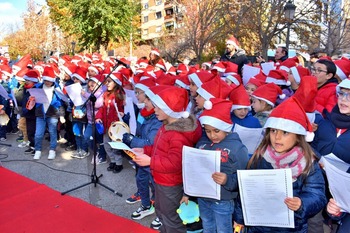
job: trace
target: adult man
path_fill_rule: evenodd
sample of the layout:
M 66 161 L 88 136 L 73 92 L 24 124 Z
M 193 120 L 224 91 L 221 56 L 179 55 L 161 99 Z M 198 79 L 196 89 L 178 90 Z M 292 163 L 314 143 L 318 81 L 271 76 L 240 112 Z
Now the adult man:
M 279 62 L 280 63 L 286 60 L 287 58 L 288 60 L 288 49 L 285 47 L 280 46 L 280 47 L 277 48 L 275 52 L 275 62 Z
M 238 74 L 242 75 L 242 69 L 243 65 L 248 63 L 248 60 L 243 49 L 239 48 L 239 44 L 238 40 L 234 37 L 232 36 L 231 38 L 226 41 L 226 49 L 225 53 L 221 56 L 220 61 L 229 61 L 238 65 Z

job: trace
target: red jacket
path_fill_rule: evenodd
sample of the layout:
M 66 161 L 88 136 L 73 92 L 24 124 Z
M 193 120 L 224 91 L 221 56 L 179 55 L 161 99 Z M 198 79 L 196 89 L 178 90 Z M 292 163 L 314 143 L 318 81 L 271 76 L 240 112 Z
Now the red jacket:
M 113 94 L 107 95 L 110 93 L 106 92 L 105 92 L 103 96 L 104 100 L 103 101 L 103 105 L 98 111 L 96 115 L 96 119 L 101 119 L 103 123 L 104 128 L 104 132 L 108 131 L 109 128 L 112 122 L 117 121 L 119 121 L 118 115 L 115 107 L 114 102 L 114 100 L 118 108 L 119 112 L 124 112 L 124 107 L 123 102 L 124 101 L 117 98 L 116 100 L 114 92 Z
M 144 147 L 144 153 L 151 156 L 151 162 L 150 166 L 154 180 L 158 184 L 166 186 L 174 186 L 183 184 L 182 175 L 182 150 L 183 146 L 187 146 L 194 147 L 197 142 L 200 138 L 202 133 L 202 129 L 197 119 L 191 114 L 190 117 L 185 119 L 181 118 L 175 122 L 162 126 L 157 133 L 153 145 Z
M 336 87 L 338 84 L 334 82 L 330 82 L 323 86 L 319 89 L 315 98 L 316 104 L 316 110 L 322 114 L 324 109 L 325 109 L 329 112 L 331 112 L 334 107 L 337 103 L 336 91 Z

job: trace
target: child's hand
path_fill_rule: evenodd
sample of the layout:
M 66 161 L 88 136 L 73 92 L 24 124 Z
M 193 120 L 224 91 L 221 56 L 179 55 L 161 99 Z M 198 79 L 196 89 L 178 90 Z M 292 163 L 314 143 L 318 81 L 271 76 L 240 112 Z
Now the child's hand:
M 223 185 L 225 185 L 227 181 L 227 175 L 224 173 L 218 172 L 216 172 L 212 174 L 212 177 L 214 181 L 218 184 Z
M 233 228 L 234 226 L 234 233 L 238 233 L 242 232 L 242 231 L 244 227 L 244 225 L 239 224 L 234 221 Z
M 287 197 L 284 202 L 287 206 L 287 207 L 293 211 L 297 211 L 301 206 L 302 203 L 300 198 L 296 197 L 291 197 L 293 198 Z
M 331 198 L 328 203 L 327 206 L 327 212 L 332 215 L 336 216 L 340 216 L 341 212 L 341 210 L 334 199 L 332 198 Z
M 184 201 L 186 205 L 188 205 L 189 197 L 187 196 L 183 196 L 181 200 L 180 199 L 180 203 L 181 205 Z
M 151 158 L 148 155 L 144 154 L 137 153 L 135 158 L 132 160 L 140 166 L 149 166 L 151 162 Z
M 142 148 L 134 148 L 131 150 L 137 154 L 143 154 L 144 153 L 144 149 Z
M 5 113 L 5 111 L 4 110 L 0 110 L 0 115 L 4 115 Z
M 95 123 L 100 124 L 98 123 L 102 124 L 102 120 L 101 119 L 97 119 L 96 118 Z

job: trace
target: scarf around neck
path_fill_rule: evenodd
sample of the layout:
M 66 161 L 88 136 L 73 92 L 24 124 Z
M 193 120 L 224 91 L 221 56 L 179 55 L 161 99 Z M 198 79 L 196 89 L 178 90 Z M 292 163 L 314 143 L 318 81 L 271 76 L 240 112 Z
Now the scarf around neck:
M 274 169 L 279 169 L 290 168 L 292 172 L 292 176 L 293 180 L 297 179 L 300 174 L 302 173 L 306 166 L 306 160 L 304 156 L 301 148 L 296 146 L 291 150 L 288 152 L 282 154 L 277 152 L 269 145 L 266 150 L 263 156 L 264 159 L 271 164 Z
M 145 108 L 144 108 L 140 110 L 140 113 L 142 117 L 146 118 L 150 116 L 155 113 L 154 108 L 153 108 L 150 110 L 149 111 Z
M 340 113 L 338 105 L 336 105 L 333 109 L 330 115 L 331 122 L 335 125 L 336 128 L 343 129 L 350 129 L 350 116 Z

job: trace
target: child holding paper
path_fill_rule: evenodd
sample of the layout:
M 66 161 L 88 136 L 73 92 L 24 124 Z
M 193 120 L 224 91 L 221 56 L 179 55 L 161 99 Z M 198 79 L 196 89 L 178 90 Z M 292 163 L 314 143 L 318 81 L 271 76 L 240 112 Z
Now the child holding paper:
M 223 233 L 232 233 L 232 214 L 234 210 L 234 200 L 237 196 L 238 188 L 238 182 L 236 173 L 238 169 L 245 169 L 248 162 L 248 150 L 242 143 L 237 133 L 231 133 L 233 124 L 230 118 L 230 114 L 232 103 L 227 100 L 213 98 L 209 100 L 212 104 L 209 109 L 205 109 L 199 118 L 200 123 L 205 129 L 206 135 L 202 135 L 202 137 L 197 144 L 196 147 L 200 149 L 209 150 L 221 151 L 221 159 L 220 172 L 215 172 L 211 175 L 213 179 L 217 184 L 221 185 L 221 200 L 199 197 L 198 200 L 200 214 L 202 221 L 204 233 L 218 232 Z M 187 202 L 188 198 L 184 197 L 182 201 Z
M 182 165 L 182 150 L 183 146 L 188 146 L 193 147 L 201 136 L 202 130 L 197 119 L 192 115 L 185 111 L 188 103 L 188 94 L 186 90 L 178 87 L 166 87 L 159 89 L 156 85 L 145 92 L 150 99 L 155 107 L 155 114 L 157 118 L 164 122 L 156 135 L 154 141 L 154 145 L 141 148 L 135 148 L 134 151 L 138 154 L 134 160 L 138 165 L 143 166 L 150 165 L 151 170 L 155 183 L 155 203 L 156 213 L 163 225 L 159 230 L 164 233 L 169 232 L 186 233 L 186 228 L 176 211 L 180 204 L 183 194 Z
M 315 156 L 310 146 L 307 142 L 313 139 L 312 126 L 306 115 L 306 114 L 298 100 L 294 97 L 291 97 L 274 109 L 267 120 L 265 125 L 266 131 L 263 140 L 250 160 L 248 164 L 248 169 L 277 169 L 290 168 L 292 172 L 293 186 L 293 197 L 289 197 L 285 198 L 284 202 L 290 210 L 294 211 L 294 220 L 295 228 L 278 228 L 263 226 L 248 226 L 248 232 L 307 232 L 307 220 L 324 208 L 327 202 L 325 195 L 325 183 L 322 173 Z M 234 215 L 234 221 L 239 224 L 244 224 L 241 202 L 238 200 Z
M 332 198 L 331 198 L 328 203 L 327 206 L 327 212 L 331 219 L 337 221 L 339 224 L 336 233 L 348 233 L 350 228 L 350 213 L 346 212 L 341 212 L 341 210 L 336 201 Z

